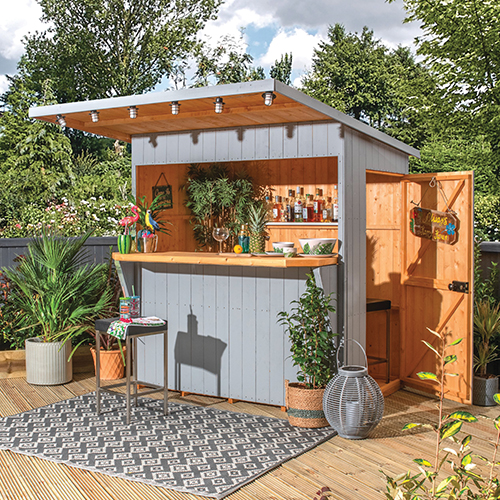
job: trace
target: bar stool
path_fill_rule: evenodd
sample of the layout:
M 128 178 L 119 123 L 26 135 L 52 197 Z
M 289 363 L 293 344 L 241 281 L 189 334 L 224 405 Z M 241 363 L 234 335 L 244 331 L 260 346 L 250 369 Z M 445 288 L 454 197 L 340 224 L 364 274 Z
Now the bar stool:
M 158 392 L 163 391 L 164 415 L 168 414 L 168 376 L 167 372 L 168 362 L 168 323 L 165 319 L 165 325 L 157 326 L 129 325 L 125 339 L 126 353 L 126 382 L 122 382 L 102 388 L 100 382 L 100 333 L 106 333 L 110 324 L 120 318 L 112 318 L 108 319 L 100 319 L 95 322 L 96 338 L 96 398 L 97 414 L 100 415 L 100 406 L 101 392 L 116 393 L 120 392 L 111 389 L 126 386 L 126 418 L 127 424 L 130 424 L 131 405 L 131 388 L 133 387 L 134 406 L 137 406 L 138 396 L 143 396 Z M 142 381 L 137 380 L 137 338 L 163 333 L 164 343 L 164 384 L 161 386 Z M 142 385 L 151 389 L 138 392 L 138 385 Z M 131 373 L 131 366 L 133 358 L 133 380 Z
M 372 365 L 386 363 L 386 382 L 389 383 L 390 379 L 390 324 L 391 302 L 390 300 L 367 298 L 366 301 L 366 311 L 367 313 L 386 310 L 386 354 L 385 358 L 380 357 L 368 356 L 368 360 L 370 360 Z

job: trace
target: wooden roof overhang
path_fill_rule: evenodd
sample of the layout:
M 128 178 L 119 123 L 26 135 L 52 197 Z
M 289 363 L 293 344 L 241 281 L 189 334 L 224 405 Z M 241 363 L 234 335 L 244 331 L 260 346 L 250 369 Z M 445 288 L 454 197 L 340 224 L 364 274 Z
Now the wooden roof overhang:
M 264 125 L 305 122 L 326 121 L 336 121 L 413 156 L 419 156 L 419 151 L 411 147 L 284 84 L 276 80 L 269 79 L 258 81 L 151 93 L 30 108 L 29 117 L 55 123 L 58 115 L 64 116 L 68 127 L 103 136 L 129 142 L 134 135 L 175 132 L 209 129 L 246 127 Z M 273 92 L 276 96 L 271 106 L 265 106 L 262 94 L 269 91 Z M 222 97 L 224 102 L 223 112 L 219 114 L 214 112 L 214 102 L 217 97 Z M 179 114 L 173 116 L 170 105 L 172 101 L 178 101 L 180 105 Z M 129 106 L 137 106 L 138 116 L 134 119 L 129 118 Z M 99 122 L 93 123 L 89 113 L 94 110 L 99 111 Z

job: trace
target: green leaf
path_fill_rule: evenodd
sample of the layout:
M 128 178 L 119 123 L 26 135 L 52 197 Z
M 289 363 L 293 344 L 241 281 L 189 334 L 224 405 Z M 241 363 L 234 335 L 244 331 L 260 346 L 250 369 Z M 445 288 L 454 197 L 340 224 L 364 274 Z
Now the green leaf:
M 500 393 L 495 393 L 497 394 L 494 394 L 493 398 L 496 403 L 500 405 Z
M 434 334 L 437 338 L 441 339 L 441 335 L 438 332 L 434 331 L 431 329 L 427 327 L 427 329 L 430 333 Z
M 500 416 L 498 416 L 494 421 L 495 428 L 498 430 L 500 430 Z
M 472 457 L 471 453 L 469 453 L 463 457 L 461 461 L 461 465 L 465 467 L 467 465 L 471 464 L 472 462 Z
M 424 459 L 414 459 L 413 461 L 419 465 L 422 466 L 428 467 L 432 467 L 432 465 L 428 460 Z
M 475 416 L 468 412 L 464 411 L 457 411 L 448 415 L 447 419 L 451 419 L 460 420 L 466 422 L 477 422 L 478 419 Z
M 416 428 L 418 428 L 422 427 L 422 424 L 420 423 L 408 423 L 402 428 L 403 432 L 404 430 L 408 430 Z
M 470 435 L 468 435 L 463 439 L 461 444 L 464 449 L 471 441 L 472 437 L 471 435 Z
M 436 348 L 435 349 L 433 345 L 428 342 L 424 340 L 422 340 L 423 343 L 438 356 L 440 357 L 440 355 Z
M 448 438 L 453 436 L 459 432 L 462 426 L 463 422 L 459 420 L 457 420 L 453 422 L 444 426 L 441 430 L 441 440 Z
M 449 355 L 444 358 L 444 364 L 446 365 L 454 362 L 458 359 L 456 355 L 452 354 L 454 355 Z
M 438 382 L 437 376 L 434 373 L 430 372 L 418 372 L 417 375 L 421 380 L 429 380 L 433 381 Z
M 454 480 L 458 479 L 457 476 L 449 476 L 439 484 L 436 490 L 436 493 L 439 493 L 446 489 L 446 488 L 451 481 Z
M 464 338 L 459 338 L 457 339 L 450 344 L 449 345 L 450 347 L 453 346 L 460 344 L 463 339 Z

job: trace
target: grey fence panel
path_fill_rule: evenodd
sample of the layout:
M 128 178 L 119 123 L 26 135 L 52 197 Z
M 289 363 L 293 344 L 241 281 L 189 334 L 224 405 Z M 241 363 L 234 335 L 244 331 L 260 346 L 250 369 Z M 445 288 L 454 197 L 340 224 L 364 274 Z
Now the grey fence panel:
M 15 260 L 18 256 L 25 254 L 27 251 L 28 245 L 31 240 L 30 238 L 0 238 L 0 268 L 8 267 L 12 267 L 16 265 Z M 85 244 L 85 247 L 89 254 L 89 262 L 98 263 L 107 262 L 111 246 L 113 251 L 117 251 L 117 237 L 90 237 Z
M 481 256 L 481 260 L 482 278 L 485 279 L 490 276 L 490 268 L 492 265 L 494 263 L 500 266 L 500 242 L 483 242 L 480 244 Z M 496 291 L 497 297 L 500 297 L 500 283 L 496 283 Z

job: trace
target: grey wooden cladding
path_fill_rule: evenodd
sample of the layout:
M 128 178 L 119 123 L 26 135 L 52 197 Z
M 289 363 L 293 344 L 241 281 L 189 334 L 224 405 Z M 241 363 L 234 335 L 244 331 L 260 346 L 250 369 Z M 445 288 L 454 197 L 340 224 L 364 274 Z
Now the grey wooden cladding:
M 169 325 L 169 388 L 183 391 L 285 406 L 284 379 L 296 380 L 296 368 L 291 365 L 289 340 L 277 321 L 278 312 L 291 309 L 291 300 L 297 300 L 305 289 L 307 268 L 280 269 L 276 268 L 252 268 L 233 266 L 162 264 L 139 264 L 142 314 L 167 318 Z M 138 346 L 138 379 L 154 383 L 161 381 L 163 360 L 161 335 L 143 338 Z M 321 272 L 329 290 L 336 290 L 337 266 L 328 266 Z M 134 275 L 126 267 L 134 264 L 122 262 L 125 277 Z M 336 315 L 333 319 L 336 328 Z
M 0 268 L 7 267 L 11 267 L 15 265 L 14 261 L 17 257 L 26 253 L 31 238 L 0 238 Z M 96 263 L 102 263 L 108 260 L 110 253 L 110 247 L 112 247 L 113 251 L 117 251 L 117 237 L 92 237 L 87 240 L 85 244 L 85 248 L 88 252 L 89 262 Z
M 133 165 L 147 165 L 177 163 L 215 162 L 232 161 L 339 156 L 342 148 L 341 125 L 335 122 L 323 122 L 297 123 L 227 129 L 205 130 L 132 136 Z

